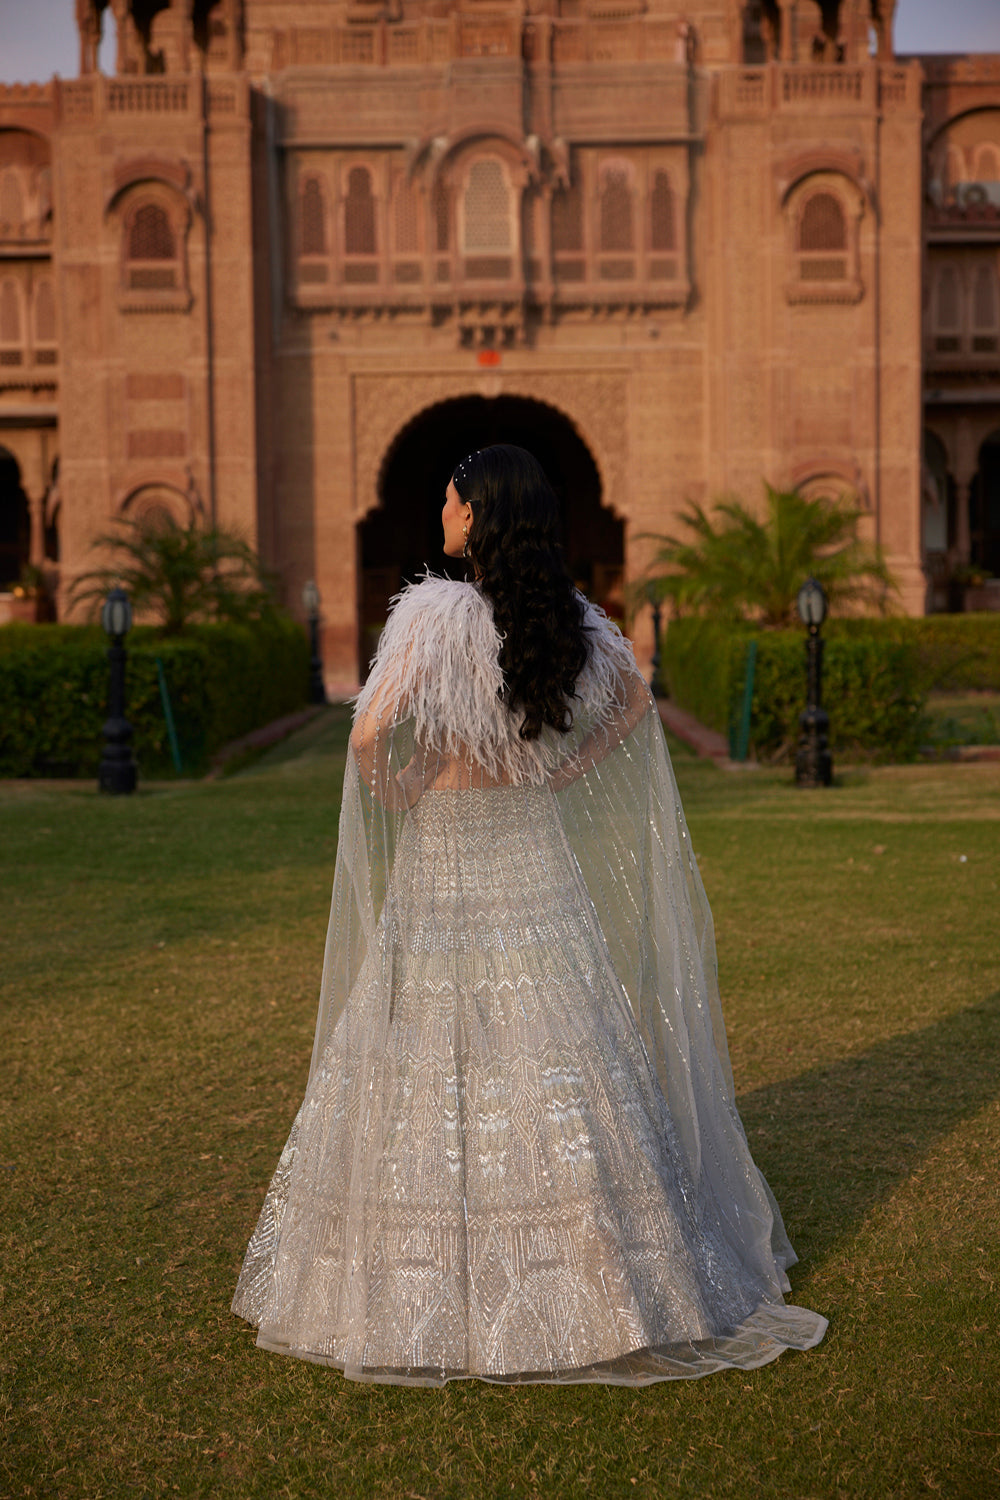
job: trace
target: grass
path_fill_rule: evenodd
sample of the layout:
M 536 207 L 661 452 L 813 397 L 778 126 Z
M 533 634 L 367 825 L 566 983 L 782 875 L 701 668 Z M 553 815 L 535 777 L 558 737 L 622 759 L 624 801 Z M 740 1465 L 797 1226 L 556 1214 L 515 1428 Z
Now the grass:
M 8 783 L 0 787 L 4 964 L 0 973 L 0 1299 L 0 1495 L 90 1500 L 113 1496 L 328 1497 L 666 1496 L 851 1500 L 943 1496 L 972 1500 L 1000 1491 L 997 1156 L 1000 1152 L 1000 960 L 996 917 L 1000 876 L 1000 765 L 936 765 L 845 772 L 829 792 L 796 792 L 784 771 L 727 776 L 677 750 L 676 769 L 717 923 L 722 986 L 743 1118 L 800 1254 L 793 1297 L 832 1319 L 825 1344 L 758 1371 L 646 1388 L 496 1388 L 465 1382 L 437 1391 L 351 1385 L 329 1370 L 264 1354 L 227 1310 L 244 1248 L 305 1081 L 322 956 L 346 734 L 344 711 L 333 710 L 229 780 L 148 787 L 132 799 L 102 800 L 83 784 Z

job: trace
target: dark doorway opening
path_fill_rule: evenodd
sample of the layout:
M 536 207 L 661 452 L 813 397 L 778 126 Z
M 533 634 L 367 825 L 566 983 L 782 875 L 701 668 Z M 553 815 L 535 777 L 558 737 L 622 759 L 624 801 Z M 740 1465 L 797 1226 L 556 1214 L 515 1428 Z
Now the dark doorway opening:
M 560 501 L 564 544 L 570 568 L 579 586 L 614 617 L 621 619 L 623 606 L 624 527 L 602 503 L 600 478 L 590 451 L 565 415 L 540 402 L 513 396 L 492 399 L 472 395 L 443 402 L 428 409 L 404 430 L 384 464 L 380 488 L 380 506 L 359 526 L 360 673 L 363 681 L 394 592 L 426 570 L 463 579 L 466 565 L 444 558 L 440 517 L 446 487 L 457 463 L 471 451 L 498 442 L 516 443 L 537 455 Z
M 30 557 L 30 517 L 29 502 L 21 484 L 20 469 L 16 459 L 8 450 L 0 448 L 0 590 L 8 589 L 19 581 L 23 569 Z
M 970 520 L 971 562 L 985 572 L 994 575 L 1000 575 L 1000 429 L 989 435 L 980 447 L 978 471 L 972 485 L 970 497 Z

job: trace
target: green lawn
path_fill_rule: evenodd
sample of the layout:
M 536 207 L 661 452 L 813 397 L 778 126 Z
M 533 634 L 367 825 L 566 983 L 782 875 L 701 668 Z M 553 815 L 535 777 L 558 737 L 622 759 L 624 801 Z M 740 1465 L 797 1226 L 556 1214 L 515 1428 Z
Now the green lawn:
M 846 771 L 832 790 L 800 793 L 784 771 L 726 774 L 677 751 L 678 777 L 716 918 L 723 992 L 743 1118 L 802 1258 L 792 1274 L 795 1299 L 830 1316 L 825 1344 L 762 1369 L 643 1389 L 450 1386 L 441 1391 L 351 1385 L 332 1371 L 262 1353 L 228 1308 L 242 1253 L 306 1079 L 334 856 L 345 734 L 344 710 L 334 710 L 230 780 L 145 787 L 134 799 L 99 799 L 88 785 L 0 783 L 2 918 L 0 1093 L 0 1495 L 96 1499 L 109 1496 L 329 1497 L 656 1496 L 870 1500 L 928 1495 L 977 1500 L 1000 1492 L 1000 1355 L 997 1338 L 1000 1121 L 1000 764 L 940 765 Z

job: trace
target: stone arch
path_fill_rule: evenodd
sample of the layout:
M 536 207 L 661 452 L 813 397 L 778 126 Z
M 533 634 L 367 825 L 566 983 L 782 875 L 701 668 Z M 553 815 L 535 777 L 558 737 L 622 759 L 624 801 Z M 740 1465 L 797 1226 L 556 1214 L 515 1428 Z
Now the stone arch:
M 454 398 L 478 394 L 491 400 L 501 396 L 521 397 L 551 407 L 572 426 L 593 457 L 599 475 L 603 504 L 622 520 L 629 516 L 630 498 L 627 486 L 628 416 L 627 375 L 622 371 L 549 371 L 487 372 L 478 377 L 456 372 L 420 378 L 404 375 L 357 375 L 353 382 L 354 430 L 354 508 L 356 521 L 361 521 L 377 505 L 385 459 L 405 428 L 429 407 Z
M 133 484 L 120 500 L 117 509 L 117 515 L 134 522 L 150 524 L 172 523 L 186 529 L 195 519 L 196 506 L 190 492 L 183 491 L 174 485 L 156 478 L 143 480 Z

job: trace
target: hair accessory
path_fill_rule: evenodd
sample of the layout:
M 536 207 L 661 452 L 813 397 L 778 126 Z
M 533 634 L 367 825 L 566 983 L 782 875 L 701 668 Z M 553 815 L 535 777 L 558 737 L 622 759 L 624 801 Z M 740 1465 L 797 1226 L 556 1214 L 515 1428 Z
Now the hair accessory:
M 465 457 L 456 467 L 453 473 L 453 482 L 460 495 L 462 494 L 462 485 L 466 480 L 468 467 L 480 450 L 476 450 Z

